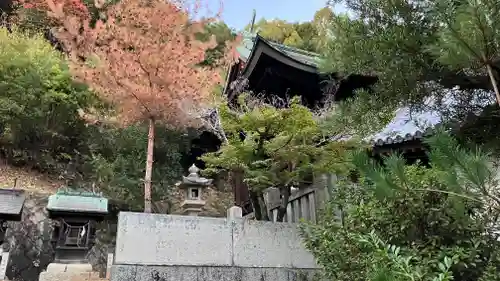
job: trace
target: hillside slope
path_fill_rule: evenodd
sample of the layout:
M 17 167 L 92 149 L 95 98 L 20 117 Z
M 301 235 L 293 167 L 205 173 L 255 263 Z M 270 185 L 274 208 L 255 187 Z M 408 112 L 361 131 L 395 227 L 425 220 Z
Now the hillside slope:
M 0 188 L 13 188 L 16 182 L 16 188 L 23 189 L 29 191 L 33 191 L 47 193 L 52 193 L 56 191 L 63 183 L 61 180 L 53 179 L 46 175 L 40 173 L 34 170 L 16 167 L 13 167 L 7 164 L 0 158 Z

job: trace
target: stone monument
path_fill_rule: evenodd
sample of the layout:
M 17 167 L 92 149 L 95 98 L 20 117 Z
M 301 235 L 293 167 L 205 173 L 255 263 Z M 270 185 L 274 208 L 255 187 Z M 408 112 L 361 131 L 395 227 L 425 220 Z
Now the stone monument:
M 184 200 L 181 204 L 181 208 L 183 209 L 183 214 L 193 216 L 197 216 L 201 212 L 203 207 L 206 203 L 202 198 L 204 188 L 208 186 L 212 183 L 212 179 L 208 179 L 198 176 L 199 169 L 193 164 L 189 169 L 189 174 L 187 177 L 183 176 L 183 180 L 179 187 L 184 190 Z
M 52 242 L 55 253 L 55 258 L 53 263 L 49 264 L 46 271 L 40 274 L 40 281 L 67 281 L 76 276 L 88 277 L 92 275 L 92 267 L 88 262 L 87 255 L 94 243 L 96 228 L 96 224 L 104 219 L 104 216 L 108 214 L 108 200 L 100 194 L 69 189 L 61 189 L 55 194 L 50 196 L 46 209 L 53 222 Z

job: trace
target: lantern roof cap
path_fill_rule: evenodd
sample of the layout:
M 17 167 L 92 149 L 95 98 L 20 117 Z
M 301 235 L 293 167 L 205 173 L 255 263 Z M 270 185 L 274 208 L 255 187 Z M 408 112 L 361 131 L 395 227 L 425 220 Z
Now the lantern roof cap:
M 189 171 L 189 175 L 187 177 L 183 176 L 181 187 L 192 186 L 200 186 L 200 187 L 209 185 L 212 183 L 212 179 L 208 179 L 203 177 L 200 177 L 198 173 L 201 170 L 193 164 L 188 170 Z

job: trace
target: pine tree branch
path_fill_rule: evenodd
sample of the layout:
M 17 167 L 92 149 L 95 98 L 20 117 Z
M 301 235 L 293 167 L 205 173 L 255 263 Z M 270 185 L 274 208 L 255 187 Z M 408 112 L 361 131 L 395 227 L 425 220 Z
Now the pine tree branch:
M 440 190 L 436 189 L 424 189 L 418 188 L 412 190 L 427 192 L 433 192 L 451 195 L 465 199 L 484 204 L 485 202 L 479 199 L 469 196 L 455 192 L 449 191 Z M 500 210 L 500 208 L 498 207 L 493 207 L 496 209 Z

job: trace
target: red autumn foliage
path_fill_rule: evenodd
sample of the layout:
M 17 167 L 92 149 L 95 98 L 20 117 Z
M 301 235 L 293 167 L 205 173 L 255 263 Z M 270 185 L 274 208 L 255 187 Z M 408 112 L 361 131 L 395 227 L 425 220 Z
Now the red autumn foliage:
M 49 15 L 54 16 L 50 13 L 55 9 L 63 8 L 65 14 L 68 15 L 78 16 L 80 18 L 85 18 L 89 16 L 89 12 L 87 6 L 80 0 L 26 0 L 17 0 L 16 2 L 20 4 L 27 9 L 35 9 L 47 12 Z M 96 5 L 104 5 L 101 3 L 96 1 Z M 52 19 L 56 19 L 56 17 L 52 17 Z
M 56 32 L 55 36 L 64 46 L 71 60 L 71 67 L 75 77 L 87 83 L 105 99 L 117 105 L 118 119 L 124 125 L 135 122 L 149 120 L 148 148 L 145 181 L 145 211 L 151 212 L 151 174 L 153 162 L 154 130 L 154 121 L 161 121 L 176 127 L 191 125 L 196 121 L 180 108 L 180 104 L 187 100 L 191 104 L 202 106 L 209 102 L 211 93 L 216 85 L 222 82 L 221 69 L 196 66 L 204 59 L 206 50 L 215 46 L 215 39 L 208 42 L 200 42 L 194 37 L 211 20 L 194 21 L 189 18 L 193 15 L 183 8 L 185 3 L 160 0 L 143 1 L 139 0 L 121 0 L 118 4 L 107 7 L 107 22 L 98 21 L 95 27 L 90 29 L 88 11 L 79 9 L 80 5 L 70 0 L 30 0 L 23 0 L 41 9 L 46 9 L 54 19 L 58 21 L 60 27 Z M 189 7 L 196 9 L 200 6 L 198 2 Z
M 149 118 L 166 121 L 172 125 L 186 125 L 189 121 L 178 108 L 180 101 L 187 99 L 196 103 L 202 103 L 207 101 L 215 85 L 222 82 L 220 75 L 220 69 L 196 67 L 204 58 L 207 49 L 214 47 L 215 41 L 201 42 L 195 39 L 195 34 L 202 31 L 207 21 L 191 22 L 187 13 L 170 2 L 154 1 L 148 4 L 138 0 L 123 0 L 118 4 L 110 7 L 107 12 L 107 23 L 99 22 L 95 28 L 88 27 L 88 19 L 65 14 L 62 6 L 53 6 L 52 13 L 59 18 L 64 26 L 55 36 L 62 42 L 72 58 L 72 66 L 76 76 L 96 89 L 105 99 L 118 105 L 119 119 L 125 124 Z

